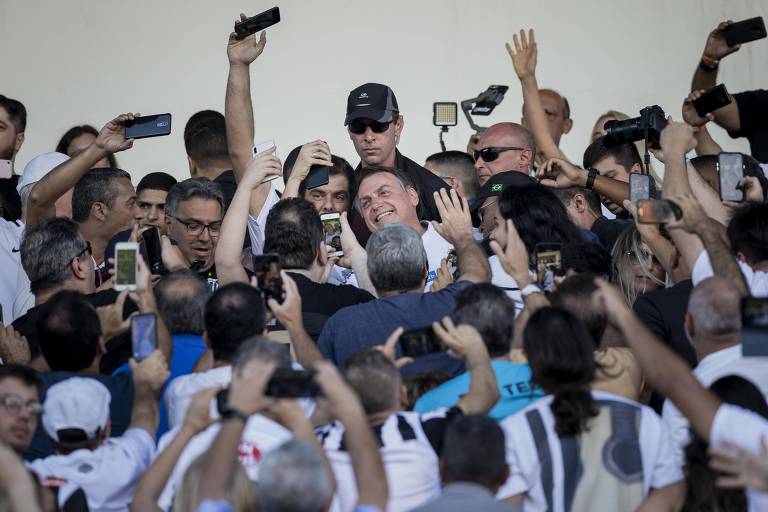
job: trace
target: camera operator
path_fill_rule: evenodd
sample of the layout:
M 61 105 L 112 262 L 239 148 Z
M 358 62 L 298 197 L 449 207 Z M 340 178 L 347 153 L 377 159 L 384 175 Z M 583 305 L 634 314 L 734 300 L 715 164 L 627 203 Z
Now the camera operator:
M 752 155 L 762 163 L 768 162 L 768 124 L 765 120 L 768 115 L 768 91 L 760 89 L 733 94 L 733 101 L 723 107 L 712 112 L 715 123 L 727 130 L 732 138 L 745 137 L 749 140 Z M 700 60 L 692 79 L 691 91 L 708 90 L 716 85 L 719 63 L 725 57 L 739 50 L 742 45 L 728 46 L 725 35 L 725 29 L 734 22 L 724 21 L 711 31 L 708 37 Z

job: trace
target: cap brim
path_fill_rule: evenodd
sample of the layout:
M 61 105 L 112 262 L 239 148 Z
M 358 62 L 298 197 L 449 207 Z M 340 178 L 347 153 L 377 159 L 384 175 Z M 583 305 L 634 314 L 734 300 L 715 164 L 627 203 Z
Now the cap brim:
M 370 119 L 374 121 L 381 122 L 388 121 L 392 114 L 392 111 L 379 109 L 372 107 L 360 107 L 347 114 L 344 124 L 345 126 L 357 119 Z

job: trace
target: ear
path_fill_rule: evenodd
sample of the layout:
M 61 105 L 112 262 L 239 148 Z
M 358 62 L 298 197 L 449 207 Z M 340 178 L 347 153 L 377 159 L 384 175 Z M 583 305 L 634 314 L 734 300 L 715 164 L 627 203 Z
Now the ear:
M 316 258 L 320 266 L 324 267 L 328 260 L 328 254 L 327 247 L 325 243 L 324 239 L 320 241 Z
M 106 220 L 108 216 L 109 210 L 106 204 L 99 202 L 94 202 L 91 207 L 91 215 L 97 220 L 102 222 Z
M 690 337 L 693 338 L 695 334 L 695 324 L 692 315 L 686 311 L 684 318 L 684 325 L 685 329 Z
M 569 118 L 565 120 L 564 125 L 563 134 L 566 134 L 570 132 L 573 126 L 573 120 Z
M 398 139 L 404 127 L 404 117 L 402 114 L 398 114 L 398 119 L 395 124 L 395 134 Z
M 579 214 L 584 213 L 587 208 L 587 204 L 585 198 L 582 194 L 578 193 L 573 195 L 573 199 L 574 207 Z
M 91 270 L 86 266 L 91 265 L 90 261 L 83 262 L 80 258 L 73 258 L 70 263 L 70 268 L 73 274 L 78 280 L 82 281 L 87 279 L 88 273 Z
M 736 256 L 737 260 L 742 262 L 746 264 L 751 266 L 747 258 L 742 252 L 738 251 L 736 254 Z
M 641 173 L 642 171 L 642 166 L 639 164 L 637 163 L 633 164 L 633 165 L 629 171 L 631 173 Z
M 15 138 L 14 153 L 18 153 L 22 145 L 25 140 L 25 132 L 19 132 L 21 133 L 17 133 Z
M 520 158 L 521 162 L 530 166 L 533 161 L 534 160 L 536 155 L 535 154 L 532 150 L 524 150 L 520 152 Z
M 189 156 L 188 157 L 188 163 L 190 175 L 191 177 L 195 177 L 197 175 L 198 169 L 196 162 Z
M 406 189 L 406 191 L 409 196 L 410 203 L 411 203 L 413 207 L 417 207 L 419 203 L 419 198 L 420 200 L 418 193 L 414 188 L 410 187 Z
M 401 383 L 400 386 L 399 393 L 400 397 L 399 395 L 400 408 L 404 410 L 408 402 L 408 398 L 407 389 L 404 384 Z

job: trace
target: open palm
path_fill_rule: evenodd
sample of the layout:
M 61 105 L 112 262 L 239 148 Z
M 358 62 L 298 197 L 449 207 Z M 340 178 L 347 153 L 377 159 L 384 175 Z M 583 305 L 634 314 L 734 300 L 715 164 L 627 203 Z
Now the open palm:
M 524 30 L 520 30 L 520 34 L 513 34 L 513 40 L 514 48 L 508 43 L 506 43 L 506 48 L 512 60 L 515 71 L 520 79 L 534 76 L 537 62 L 537 46 L 535 40 L 535 32 L 531 28 L 527 38 Z

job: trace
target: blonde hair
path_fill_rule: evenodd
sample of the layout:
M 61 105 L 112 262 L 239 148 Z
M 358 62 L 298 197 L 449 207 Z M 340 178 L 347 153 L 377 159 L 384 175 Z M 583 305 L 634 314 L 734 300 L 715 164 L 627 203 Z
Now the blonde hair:
M 238 460 L 233 460 L 234 468 L 226 489 L 226 498 L 236 512 L 251 512 L 257 509 L 257 502 L 254 484 L 248 477 L 244 469 Z M 187 469 L 182 480 L 182 483 L 174 499 L 172 512 L 197 512 L 198 491 L 205 453 L 194 461 Z
M 632 225 L 623 232 L 617 239 L 611 252 L 613 269 L 612 276 L 612 281 L 621 291 L 630 307 L 632 306 L 639 295 L 644 294 L 645 290 L 636 289 L 635 283 L 633 264 L 638 263 L 644 275 L 651 280 L 662 287 L 666 287 L 666 282 L 653 275 L 650 268 L 647 264 L 647 258 L 643 249 L 641 236 L 636 226 Z

